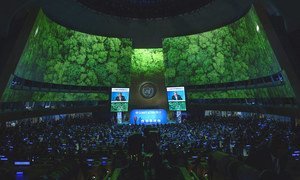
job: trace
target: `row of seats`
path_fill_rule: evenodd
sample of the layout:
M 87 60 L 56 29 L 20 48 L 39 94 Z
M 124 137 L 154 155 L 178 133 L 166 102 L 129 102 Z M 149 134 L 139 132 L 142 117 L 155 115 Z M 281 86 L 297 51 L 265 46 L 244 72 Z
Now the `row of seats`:
M 224 99 L 197 99 L 191 100 L 189 101 L 193 104 L 235 104 L 252 105 L 271 106 L 287 106 L 285 105 L 292 106 L 297 105 L 296 99 L 294 98 L 228 98 Z
M 108 104 L 108 101 L 47 101 L 43 102 L 0 102 L 0 112 L 22 111 L 25 110 L 31 111 L 33 110 L 52 109 L 66 108 L 83 107 L 92 107 L 106 105 Z

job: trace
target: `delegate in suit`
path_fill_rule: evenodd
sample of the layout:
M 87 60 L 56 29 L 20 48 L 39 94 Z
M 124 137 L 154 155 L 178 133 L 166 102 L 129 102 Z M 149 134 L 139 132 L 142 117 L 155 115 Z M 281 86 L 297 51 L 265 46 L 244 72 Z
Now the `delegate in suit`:
M 126 101 L 126 98 L 121 94 L 123 93 L 118 93 L 118 96 L 115 97 L 115 101 Z
M 182 97 L 175 91 L 173 95 L 172 96 L 172 100 L 182 100 Z

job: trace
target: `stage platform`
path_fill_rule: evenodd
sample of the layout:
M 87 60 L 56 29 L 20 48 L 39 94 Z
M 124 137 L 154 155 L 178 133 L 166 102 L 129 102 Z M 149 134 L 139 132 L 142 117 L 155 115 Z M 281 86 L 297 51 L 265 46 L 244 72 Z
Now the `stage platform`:
M 175 124 L 179 123 L 174 120 L 167 120 L 169 121 L 165 121 L 167 122 L 163 124 Z M 124 121 L 124 122 L 118 124 L 121 125 L 135 125 L 133 124 L 132 124 L 128 121 Z M 157 125 L 160 123 L 144 123 L 142 124 L 135 124 L 137 125 Z

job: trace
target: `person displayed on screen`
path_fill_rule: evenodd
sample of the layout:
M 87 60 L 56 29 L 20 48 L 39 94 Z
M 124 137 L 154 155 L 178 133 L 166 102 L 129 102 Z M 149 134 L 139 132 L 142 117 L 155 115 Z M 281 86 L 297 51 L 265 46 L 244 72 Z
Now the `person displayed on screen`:
M 173 95 L 172 96 L 172 100 L 182 100 L 182 97 L 175 91 Z
M 126 101 L 126 99 L 122 94 L 120 91 L 118 94 L 119 95 L 115 97 L 115 101 Z

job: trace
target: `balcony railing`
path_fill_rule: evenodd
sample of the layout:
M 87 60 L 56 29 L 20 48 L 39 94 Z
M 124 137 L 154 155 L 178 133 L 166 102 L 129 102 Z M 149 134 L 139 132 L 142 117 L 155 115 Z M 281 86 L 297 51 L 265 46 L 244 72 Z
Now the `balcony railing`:
M 48 109 L 71 108 L 77 107 L 75 108 L 82 107 L 89 107 L 104 106 L 108 105 L 108 101 L 52 101 L 48 101 L 46 102 L 0 102 L 0 112 L 6 112 L 23 111 L 25 110 L 30 111 Z
M 232 90 L 247 89 L 262 88 L 280 86 L 285 84 L 285 79 L 283 75 L 282 71 L 279 72 L 269 76 L 260 77 L 258 78 L 241 81 L 230 82 L 224 83 L 209 84 L 199 85 L 195 85 L 187 86 L 185 87 L 187 91 L 195 91 L 199 92 L 204 91 L 221 91 Z
M 98 93 L 100 92 L 105 93 L 109 93 L 110 91 L 110 87 L 100 86 L 84 86 L 70 85 L 58 84 L 42 82 L 34 81 L 22 78 L 15 75 L 14 74 L 12 82 L 10 86 L 11 89 L 19 90 L 38 91 L 56 92 L 60 92 L 79 93 Z

